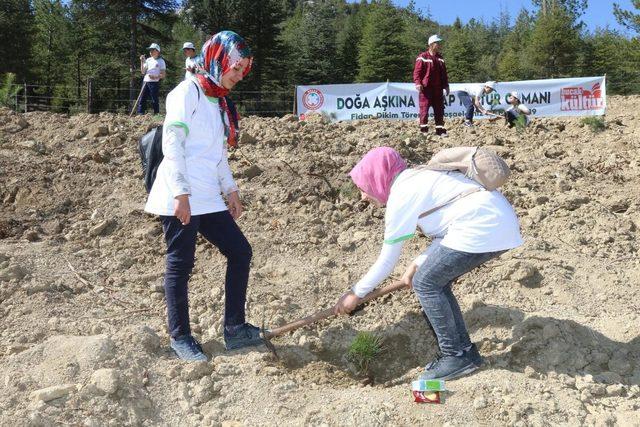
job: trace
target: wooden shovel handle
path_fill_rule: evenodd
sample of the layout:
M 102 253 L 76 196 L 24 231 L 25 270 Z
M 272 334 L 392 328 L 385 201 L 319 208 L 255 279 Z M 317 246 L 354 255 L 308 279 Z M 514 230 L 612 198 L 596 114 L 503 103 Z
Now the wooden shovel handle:
M 269 339 L 302 327 L 330 317 L 334 315 L 332 307 L 303 318 L 281 326 L 264 332 L 264 338 Z M 374 290 L 362 299 L 361 304 L 363 304 L 381 296 L 385 295 L 400 289 L 408 287 L 407 285 L 399 281 L 385 287 Z

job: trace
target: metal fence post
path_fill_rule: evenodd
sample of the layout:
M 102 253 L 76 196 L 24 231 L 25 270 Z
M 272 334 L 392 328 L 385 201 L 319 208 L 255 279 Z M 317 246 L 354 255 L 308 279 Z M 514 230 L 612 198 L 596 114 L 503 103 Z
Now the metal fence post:
M 24 86 L 24 113 L 27 113 L 28 111 L 28 110 L 27 85 L 25 81 Z
M 87 82 L 87 113 L 92 114 L 93 112 L 93 79 L 88 77 Z

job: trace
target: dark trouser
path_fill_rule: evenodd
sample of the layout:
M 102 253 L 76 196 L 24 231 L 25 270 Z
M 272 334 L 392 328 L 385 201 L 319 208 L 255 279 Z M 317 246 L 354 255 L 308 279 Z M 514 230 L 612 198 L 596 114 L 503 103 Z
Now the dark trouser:
M 245 320 L 245 310 L 246 294 L 252 250 L 249 243 L 228 211 L 223 211 L 201 215 L 192 216 L 189 224 L 183 226 L 175 216 L 161 216 L 167 247 L 165 282 L 165 294 L 167 305 L 169 332 L 173 338 L 190 334 L 188 298 L 188 280 L 194 264 L 194 257 L 198 231 L 207 240 L 218 248 L 227 259 L 227 265 L 225 281 L 225 326 L 244 324 Z
M 157 82 L 149 82 L 143 83 L 142 95 L 140 101 L 138 105 L 138 114 L 145 114 L 146 110 L 146 103 L 147 99 L 151 99 L 152 107 L 153 105 L 154 114 L 159 114 L 159 92 L 160 82 L 156 81 Z
M 439 135 L 446 133 L 446 130 L 444 126 L 444 109 L 445 111 L 443 89 L 441 88 L 434 88 L 426 87 L 421 90 L 419 94 L 419 106 L 420 130 L 424 132 L 428 132 L 428 112 L 430 107 L 433 108 L 434 115 L 434 119 L 436 126 L 436 134 Z
M 506 111 L 505 113 L 505 117 L 507 124 L 511 127 L 515 126 L 515 123 L 518 117 L 513 111 Z
M 472 344 L 466 328 L 460 308 L 456 299 L 452 292 L 452 284 L 459 277 L 491 259 L 500 255 L 506 251 L 483 253 L 469 253 L 453 250 L 439 244 L 418 270 L 413 279 L 413 288 L 428 319 L 436 335 L 441 353 L 445 355 L 455 355 Z
M 465 119 L 473 123 L 473 119 L 475 110 L 475 106 L 473 101 L 473 97 L 466 92 L 461 91 L 458 95 L 461 101 L 465 108 Z

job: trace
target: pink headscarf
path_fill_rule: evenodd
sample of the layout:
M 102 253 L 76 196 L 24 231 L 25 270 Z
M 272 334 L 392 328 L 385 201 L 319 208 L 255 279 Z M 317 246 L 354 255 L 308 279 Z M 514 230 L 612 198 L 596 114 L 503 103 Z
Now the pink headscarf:
M 349 174 L 357 187 L 364 192 L 380 201 L 382 204 L 386 204 L 394 178 L 401 172 L 407 168 L 407 164 L 397 151 L 389 147 L 379 147 L 371 150 L 359 161 Z

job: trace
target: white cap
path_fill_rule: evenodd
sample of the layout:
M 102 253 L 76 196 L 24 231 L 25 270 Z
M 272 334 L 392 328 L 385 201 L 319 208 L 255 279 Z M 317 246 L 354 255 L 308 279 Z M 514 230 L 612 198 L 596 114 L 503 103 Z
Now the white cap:
M 428 41 L 428 45 L 430 45 L 435 42 L 439 42 L 442 41 L 442 37 L 441 39 L 438 35 L 433 35 L 429 37 Z
M 511 97 L 519 100 L 519 93 L 517 91 L 513 91 L 508 93 L 508 97 Z
M 488 87 L 493 90 L 495 90 L 496 81 L 487 81 L 484 86 L 487 87 Z
M 148 50 L 154 49 L 160 52 L 160 46 L 156 43 L 152 43 L 148 48 Z
M 191 42 L 185 42 L 183 45 L 182 49 L 194 49 L 195 51 L 195 47 L 193 43 Z

